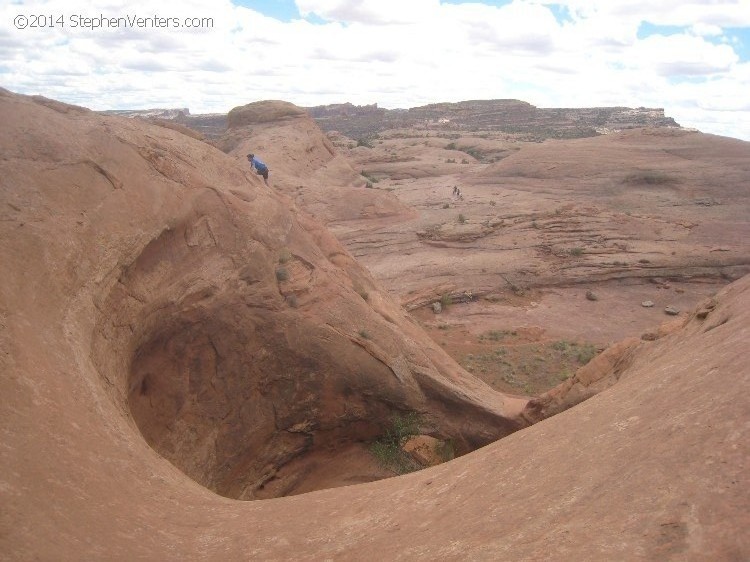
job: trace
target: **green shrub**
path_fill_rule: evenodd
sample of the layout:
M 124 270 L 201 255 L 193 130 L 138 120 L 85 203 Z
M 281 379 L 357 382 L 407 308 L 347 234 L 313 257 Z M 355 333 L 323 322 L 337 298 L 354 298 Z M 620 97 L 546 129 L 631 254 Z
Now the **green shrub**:
M 551 347 L 556 351 L 560 351 L 564 353 L 568 352 L 570 350 L 571 344 L 566 341 L 562 340 L 559 341 L 555 342 L 554 342 Z
M 447 293 L 441 295 L 440 300 L 441 305 L 443 309 L 445 309 L 451 305 L 453 303 L 451 295 Z
M 594 346 L 590 344 L 585 344 L 579 348 L 576 357 L 577 361 L 582 365 L 586 365 L 588 363 L 598 354 L 598 350 Z
M 437 447 L 436 451 L 443 461 L 446 462 L 455 459 L 455 449 L 452 439 L 447 439 L 449 440 L 441 441 Z
M 278 261 L 280 264 L 285 264 L 292 259 L 293 256 L 288 248 L 283 248 L 280 252 L 280 253 Z
M 459 214 L 458 217 L 458 222 L 462 224 L 466 223 L 467 222 L 467 218 L 462 214 Z
M 289 279 L 289 273 L 287 269 L 285 268 L 278 268 L 276 271 L 276 277 L 278 281 L 285 281 Z
M 391 419 L 391 425 L 379 439 L 370 445 L 370 451 L 382 466 L 399 474 L 415 471 L 422 467 L 402 449 L 403 444 L 411 437 L 419 434 L 420 416 L 415 412 L 411 412 L 404 415 L 394 414 Z

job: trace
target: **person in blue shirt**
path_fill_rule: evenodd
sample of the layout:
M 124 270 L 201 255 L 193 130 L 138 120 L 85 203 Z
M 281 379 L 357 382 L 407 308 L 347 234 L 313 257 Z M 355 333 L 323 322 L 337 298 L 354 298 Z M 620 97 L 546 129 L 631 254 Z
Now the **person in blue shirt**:
M 250 163 L 251 168 L 255 168 L 257 174 L 262 176 L 267 186 L 268 182 L 269 172 L 268 167 L 253 154 L 247 154 L 247 158 Z

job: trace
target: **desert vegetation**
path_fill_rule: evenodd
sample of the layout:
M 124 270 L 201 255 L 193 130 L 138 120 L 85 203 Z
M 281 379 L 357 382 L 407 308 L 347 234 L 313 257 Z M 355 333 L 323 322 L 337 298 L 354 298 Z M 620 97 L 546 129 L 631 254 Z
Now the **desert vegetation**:
M 383 467 L 398 474 L 402 474 L 422 468 L 402 447 L 409 438 L 419 434 L 420 416 L 414 412 L 409 412 L 404 414 L 395 413 L 391 418 L 390 426 L 386 428 L 382 436 L 373 443 L 370 448 L 371 452 Z

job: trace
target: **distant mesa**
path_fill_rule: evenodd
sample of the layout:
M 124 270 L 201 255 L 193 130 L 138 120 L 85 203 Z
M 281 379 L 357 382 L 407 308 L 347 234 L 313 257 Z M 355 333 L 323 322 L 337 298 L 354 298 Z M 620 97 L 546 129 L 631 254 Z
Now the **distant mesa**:
M 372 136 L 388 129 L 401 128 L 431 128 L 437 125 L 450 130 L 493 131 L 525 136 L 529 140 L 549 138 L 575 138 L 595 136 L 611 130 L 647 127 L 681 127 L 670 117 L 666 117 L 662 108 L 595 107 L 591 108 L 538 108 L 524 101 L 511 99 L 475 100 L 452 103 L 438 103 L 402 110 L 388 110 L 369 105 L 356 107 L 349 104 L 330 105 L 307 108 L 324 131 L 336 130 L 352 138 Z
M 156 108 L 152 109 L 118 110 L 112 110 L 102 111 L 101 113 L 109 115 L 115 115 L 132 118 L 138 117 L 143 118 L 175 119 L 184 116 L 190 115 L 189 108 Z
M 439 127 L 453 131 L 484 131 L 503 132 L 523 140 L 543 140 L 547 138 L 574 138 L 591 137 L 619 130 L 645 127 L 656 128 L 682 128 L 674 119 L 665 115 L 663 108 L 596 107 L 588 108 L 539 108 L 524 101 L 512 99 L 499 99 L 436 103 L 407 109 L 383 109 L 376 104 L 354 105 L 349 102 L 301 108 L 284 101 L 258 101 L 233 109 L 228 114 L 191 114 L 188 108 L 133 110 L 116 110 L 103 113 L 132 117 L 173 119 L 201 133 L 210 139 L 221 136 L 226 129 L 256 123 L 266 123 L 286 118 L 296 117 L 305 112 L 314 118 L 324 132 L 336 131 L 354 139 L 371 137 L 389 129 L 406 128 L 420 129 Z

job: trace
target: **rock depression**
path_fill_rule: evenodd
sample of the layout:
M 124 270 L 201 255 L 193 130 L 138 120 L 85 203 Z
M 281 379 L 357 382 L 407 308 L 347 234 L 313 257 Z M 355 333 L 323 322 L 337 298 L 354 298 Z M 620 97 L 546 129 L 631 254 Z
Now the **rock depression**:
M 166 128 L 120 118 L 99 116 L 89 111 L 41 99 L 2 94 L 3 135 L 4 263 L 13 265 L 4 282 L 3 313 L 14 342 L 55 358 L 50 367 L 57 383 L 75 383 L 94 392 L 102 408 L 117 408 L 121 432 L 134 431 L 133 422 L 154 449 L 202 485 L 228 497 L 252 499 L 384 477 L 364 445 L 382 434 L 394 413 L 422 413 L 424 433 L 453 441 L 462 454 L 522 427 L 516 416 L 525 401 L 497 394 L 460 368 L 416 326 L 322 226 L 296 210 L 292 202 L 271 192 L 258 178 L 213 147 Z M 32 333 L 25 333 L 21 317 L 34 319 Z

